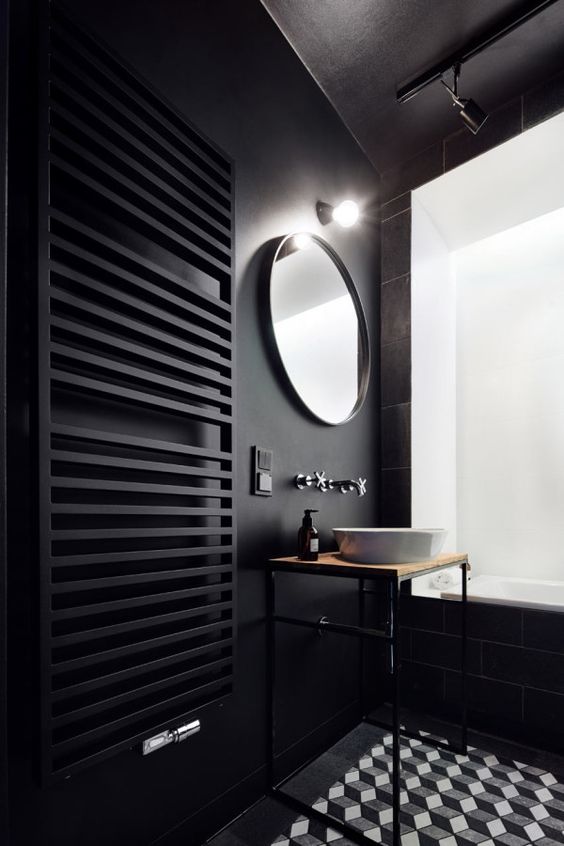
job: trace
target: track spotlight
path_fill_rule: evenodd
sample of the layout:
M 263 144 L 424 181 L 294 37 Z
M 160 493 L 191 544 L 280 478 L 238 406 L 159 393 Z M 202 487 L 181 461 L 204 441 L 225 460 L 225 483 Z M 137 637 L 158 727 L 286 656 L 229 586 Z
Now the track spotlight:
M 460 108 L 460 116 L 467 128 L 476 135 L 487 119 L 488 116 L 473 99 L 468 99 L 460 98 L 458 94 L 458 82 L 460 74 L 460 64 L 456 64 L 453 68 L 453 72 L 454 80 L 452 89 L 441 76 L 441 81 L 451 96 L 454 105 Z
M 318 218 L 323 225 L 326 225 L 332 221 L 336 222 L 344 228 L 348 228 L 354 225 L 359 219 L 360 213 L 357 203 L 351 200 L 345 200 L 335 207 L 327 203 L 322 202 L 318 202 L 316 207 Z

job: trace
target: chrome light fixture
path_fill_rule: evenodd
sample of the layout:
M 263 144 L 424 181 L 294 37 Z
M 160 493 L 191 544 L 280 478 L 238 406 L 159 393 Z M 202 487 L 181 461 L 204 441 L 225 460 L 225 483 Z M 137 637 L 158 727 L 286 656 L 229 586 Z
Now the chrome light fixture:
M 359 219 L 360 215 L 360 211 L 357 203 L 351 200 L 345 200 L 335 207 L 327 203 L 319 202 L 315 205 L 319 221 L 324 225 L 334 221 L 344 228 L 348 228 L 354 225 Z
M 453 84 L 452 89 L 447 83 L 441 75 L 441 81 L 443 85 L 449 93 L 453 101 L 453 105 L 460 108 L 460 116 L 465 125 L 473 134 L 477 134 L 480 129 L 486 121 L 488 116 L 474 100 L 459 97 L 458 90 L 458 84 L 460 73 L 460 63 L 453 65 Z

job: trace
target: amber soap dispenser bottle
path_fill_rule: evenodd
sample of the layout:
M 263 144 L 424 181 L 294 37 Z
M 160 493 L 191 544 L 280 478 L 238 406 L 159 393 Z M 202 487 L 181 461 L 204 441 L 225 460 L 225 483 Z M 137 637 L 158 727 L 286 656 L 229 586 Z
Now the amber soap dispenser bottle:
M 312 513 L 318 513 L 317 509 L 305 509 L 301 527 L 298 533 L 298 559 L 306 561 L 317 561 L 319 550 L 319 538 L 317 529 L 313 526 Z

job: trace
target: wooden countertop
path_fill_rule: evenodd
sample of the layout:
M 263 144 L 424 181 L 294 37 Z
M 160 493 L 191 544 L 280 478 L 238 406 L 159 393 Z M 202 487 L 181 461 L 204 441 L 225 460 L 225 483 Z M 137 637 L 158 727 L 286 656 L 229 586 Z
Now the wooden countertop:
M 401 581 L 409 579 L 458 564 L 466 564 L 469 570 L 467 553 L 446 553 L 425 561 L 400 564 L 383 564 L 375 565 L 351 562 L 344 560 L 338 552 L 333 553 L 321 553 L 317 561 L 313 562 L 302 561 L 295 557 L 282 557 L 269 560 L 269 566 L 273 569 L 281 571 L 330 575 L 336 575 L 363 578 L 387 578 L 394 577 Z

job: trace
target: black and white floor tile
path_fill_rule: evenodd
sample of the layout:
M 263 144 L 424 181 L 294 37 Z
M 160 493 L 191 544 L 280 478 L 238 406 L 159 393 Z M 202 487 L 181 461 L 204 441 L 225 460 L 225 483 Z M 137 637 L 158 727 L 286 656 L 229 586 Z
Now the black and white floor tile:
M 431 736 L 422 732 L 419 739 L 401 738 L 401 820 L 402 846 L 559 846 L 564 846 L 564 786 L 550 772 L 470 747 L 466 756 L 432 746 L 427 741 Z M 316 809 L 346 822 L 363 833 L 370 842 L 392 844 L 391 775 L 391 735 L 382 731 L 377 741 L 343 777 L 332 785 L 327 793 L 313 804 Z M 350 842 L 336 830 L 300 816 L 291 825 L 288 831 L 275 839 L 271 846 L 344 846 Z

